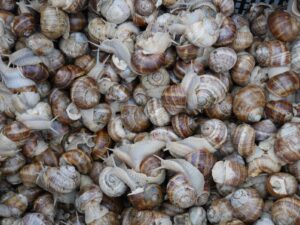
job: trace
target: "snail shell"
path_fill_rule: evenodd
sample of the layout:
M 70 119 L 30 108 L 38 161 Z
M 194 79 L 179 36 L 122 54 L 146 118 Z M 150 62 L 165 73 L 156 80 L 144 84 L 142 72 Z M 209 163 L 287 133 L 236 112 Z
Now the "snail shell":
M 232 143 L 233 141 L 234 146 L 238 151 L 240 155 L 245 157 L 249 156 L 254 152 L 256 147 L 255 142 L 255 131 L 250 125 L 246 124 L 241 124 L 235 128 L 232 138 Z
M 234 186 L 238 186 L 242 184 L 246 180 L 247 176 L 247 171 L 245 166 L 239 163 L 229 160 L 227 160 L 223 161 L 217 161 L 212 169 L 212 176 L 214 181 L 219 184 L 222 184 Z
M 181 208 L 188 208 L 195 204 L 195 202 L 197 198 L 197 194 L 195 189 L 194 188 L 183 174 L 179 174 L 170 179 L 167 185 L 167 191 L 168 197 L 171 203 Z
M 109 135 L 113 140 L 117 142 L 121 142 L 123 139 L 132 140 L 135 138 L 136 134 L 136 133 L 131 132 L 124 127 L 121 119 L 120 116 L 115 116 L 117 117 L 111 117 L 110 121 L 109 121 L 107 130 L 108 130 Z
M 68 15 L 61 10 L 57 8 L 49 6 L 46 6 L 41 8 L 40 13 L 41 17 L 40 18 L 40 22 L 41 30 L 44 35 L 50 39 L 56 39 L 64 35 L 68 34 L 70 28 L 69 23 Z
M 91 155 L 92 155 L 93 159 L 98 159 L 103 158 L 107 155 L 108 151 L 108 149 L 112 144 L 112 140 L 108 133 L 105 129 L 102 129 L 95 133 L 94 141 L 95 145 L 93 148 Z
M 151 98 L 147 103 L 144 110 L 146 116 L 150 119 L 151 123 L 157 126 L 164 126 L 170 123 L 170 116 L 169 114 L 163 106 L 162 101 L 159 99 L 155 98 Z
M 43 153 L 48 147 L 48 145 L 44 140 L 40 134 L 36 133 L 32 133 L 30 137 L 25 143 L 22 150 L 23 155 L 28 158 L 33 158 L 33 157 Z
M 286 197 L 278 200 L 274 202 L 272 208 L 271 207 L 272 220 L 273 220 L 275 224 L 283 224 L 290 225 L 299 223 L 300 200 L 298 198 L 294 197 Z
M 31 49 L 36 55 L 46 55 L 50 53 L 54 48 L 54 46 L 53 42 L 46 37 L 46 36 L 41 33 L 37 33 L 33 34 L 27 38 L 26 38 L 25 42 L 27 47 Z
M 244 222 L 253 222 L 257 220 L 261 215 L 263 207 L 263 200 L 259 195 L 259 194 L 255 189 L 251 188 L 243 188 L 235 191 L 232 195 L 230 199 L 230 202 L 233 208 L 235 216 Z
M 68 13 L 76 13 L 84 9 L 87 2 L 87 0 L 73 0 L 69 1 L 53 0 L 49 0 L 48 4 L 54 7 L 60 8 L 61 9 Z
M 237 60 L 237 56 L 234 50 L 230 48 L 226 47 L 221 47 L 214 50 L 210 53 L 209 60 L 209 68 L 218 73 L 226 72 L 230 70 L 235 64 Z
M 234 1 L 232 0 L 214 0 L 213 2 L 216 7 L 217 7 L 220 12 L 226 16 L 231 16 L 229 15 L 233 14 L 234 10 Z
M 92 166 L 92 162 L 89 156 L 83 151 L 79 149 L 71 149 L 73 150 L 69 150 L 61 155 L 60 157 L 59 164 L 62 165 L 69 164 L 75 166 L 78 171 L 82 174 L 86 174 L 91 170 Z
M 247 26 L 243 26 L 237 30 L 235 39 L 234 40 L 231 45 L 234 50 L 236 51 L 240 51 L 244 50 L 249 47 L 250 47 L 253 42 L 253 36 L 250 30 L 249 26 L 245 25 Z M 237 23 L 236 26 L 238 27 Z
M 34 208 L 35 212 L 43 214 L 49 221 L 53 220 L 53 219 L 55 215 L 55 208 L 53 196 L 50 194 L 45 194 L 36 198 L 33 205 L 33 210 Z
M 220 33 L 217 41 L 215 44 L 215 46 L 225 46 L 232 43 L 234 40 L 236 36 L 236 26 L 232 19 L 229 17 L 225 17 L 225 18 L 223 21 L 222 25 L 220 29 Z
M 243 86 L 247 85 L 250 79 L 251 73 L 255 66 L 255 60 L 253 56 L 245 52 L 243 53 L 239 53 L 237 56 L 237 61 L 231 71 L 231 77 L 233 81 L 237 84 L 241 86 Z
M 300 87 L 300 80 L 299 75 L 292 71 L 287 71 L 285 72 L 277 75 L 270 78 L 267 83 L 266 86 L 267 90 L 273 95 L 280 98 L 286 97 L 296 92 Z
M 100 3 L 101 5 L 101 15 L 109 22 L 117 24 L 120 24 L 127 20 L 130 16 L 131 15 L 131 11 L 129 6 L 125 0 L 115 0 L 111 1 L 104 1 Z
M 287 173 L 281 173 L 283 172 L 279 173 L 275 173 L 273 174 L 267 179 L 266 184 L 267 191 L 273 196 L 278 198 L 290 196 L 296 193 L 298 184 L 296 178 L 293 176 Z
M 77 32 L 81 31 L 85 28 L 87 24 L 87 20 L 84 15 L 83 13 L 79 12 L 80 13 L 70 14 L 69 15 L 70 31 L 73 32 Z
M 300 128 L 298 124 L 294 123 L 285 123 L 278 132 L 276 136 L 276 139 L 274 147 L 275 153 L 280 159 L 287 163 L 293 163 L 300 159 Z
M 53 79 L 53 82 L 56 87 L 60 89 L 64 89 L 69 87 L 75 79 L 85 74 L 84 70 L 77 66 L 71 64 L 62 67 L 57 71 Z
M 55 152 L 49 148 L 48 149 L 34 158 L 34 162 L 39 162 L 43 163 L 43 165 L 51 166 L 53 167 L 58 166 L 58 160 L 57 156 Z
M 136 50 L 133 54 L 131 58 L 131 62 L 134 69 L 136 71 L 140 74 L 146 75 L 157 72 L 161 67 L 165 65 L 165 56 L 163 53 L 145 54 L 144 55 L 143 50 Z
M 273 122 L 270 120 L 262 120 L 262 121 L 255 123 L 251 126 L 255 129 L 255 139 L 258 141 L 262 141 L 268 138 L 277 132 L 277 129 Z
M 295 176 L 298 181 L 300 180 L 300 162 L 298 159 L 298 161 L 294 163 L 289 165 L 288 168 L 290 173 Z
M 150 126 L 150 122 L 147 117 L 147 114 L 145 114 L 143 108 L 135 105 L 127 104 L 121 107 L 121 118 L 122 122 L 126 129 L 127 129 L 132 132 L 137 132 L 135 133 L 141 132 L 147 130 Z
M 87 109 L 95 107 L 99 102 L 100 98 L 100 95 L 97 83 L 96 82 L 93 78 L 89 77 L 81 77 L 74 81 L 71 88 L 71 98 L 73 102 L 74 102 L 76 106 L 82 109 Z
M 167 88 L 164 91 L 162 95 L 162 103 L 165 108 L 171 115 L 175 115 L 185 111 L 187 102 L 186 95 L 182 86 L 180 85 L 172 85 Z
M 300 50 L 300 40 L 295 40 L 297 41 L 294 41 L 292 46 L 291 49 L 291 66 L 292 70 L 296 72 L 297 73 L 299 73 L 300 71 L 300 52 L 299 54 Z
M 20 122 L 16 121 L 13 122 L 8 124 L 4 126 L 2 130 L 2 134 L 9 139 L 14 142 L 20 142 L 24 141 L 30 137 L 30 131 L 25 125 Z
M 163 197 L 162 190 L 160 186 L 156 184 L 148 184 L 145 186 L 140 190 L 139 189 L 130 193 L 128 197 L 129 202 L 136 208 L 139 210 L 143 210 L 152 209 L 156 207 L 160 206 L 163 201 Z
M 288 42 L 294 41 L 298 36 L 300 32 L 300 24 L 295 17 L 289 14 L 288 12 L 279 10 L 276 10 L 270 14 L 268 18 L 268 26 L 271 32 L 275 38 L 281 41 Z
M 34 33 L 35 31 L 35 25 L 36 25 L 34 16 L 32 14 L 28 13 L 22 13 L 21 15 L 15 16 L 11 26 L 12 26 L 12 31 L 19 37 L 27 37 Z
M 202 173 L 205 178 L 209 178 L 211 176 L 211 172 L 214 165 L 217 160 L 215 156 L 210 152 L 204 148 L 202 148 L 197 151 L 190 153 L 185 156 L 185 159 L 197 168 Z
M 232 105 L 233 99 L 231 95 L 227 95 L 224 100 L 204 110 L 206 114 L 209 118 L 213 118 L 223 120 L 230 118 L 230 117 L 232 113 Z
M 140 78 L 142 86 L 149 90 L 150 89 L 154 89 L 158 87 L 165 86 L 167 86 L 170 82 L 170 77 L 168 71 L 164 69 L 160 69 L 159 71 L 148 75 L 142 76 Z
M 39 174 L 37 179 L 36 181 L 37 185 L 48 191 L 52 193 L 69 193 L 73 191 L 78 187 L 80 180 L 80 174 L 76 171 L 75 167 L 67 165 L 63 165 L 58 168 L 54 167 L 47 167 Z
M 40 83 L 46 80 L 49 76 L 49 72 L 46 66 L 45 65 L 40 63 L 41 64 L 31 65 L 21 66 L 20 69 L 22 73 L 25 77 L 30 79 L 36 82 L 36 83 Z
M 27 187 L 35 187 L 36 185 L 36 180 L 39 174 L 42 170 L 42 163 L 38 162 L 36 162 L 34 163 L 28 164 L 23 167 L 20 171 L 19 174 L 20 174 L 20 178 L 24 186 L 25 185 Z
M 88 49 L 88 40 L 84 33 L 78 32 L 74 32 L 67 38 L 69 39 L 61 39 L 59 45 L 59 47 L 64 54 L 68 57 L 72 58 L 76 58 L 81 56 L 87 53 Z
M 249 85 L 245 87 L 238 90 L 234 97 L 233 102 L 233 111 L 236 117 L 240 120 L 246 122 L 258 122 L 261 118 L 263 114 L 265 103 L 266 105 L 265 95 L 263 90 L 259 86 L 253 85 Z
M 89 73 L 95 66 L 96 64 L 96 59 L 90 55 L 88 54 L 84 54 L 86 55 L 83 55 L 75 59 L 74 65 L 78 66 L 79 67 L 85 71 L 85 73 Z
M 65 65 L 65 58 L 63 54 L 59 50 L 54 48 L 50 53 L 45 56 L 46 59 L 42 61 L 47 67 L 50 72 L 54 73 L 60 68 Z
M 187 43 L 182 45 L 176 46 L 176 52 L 179 57 L 185 62 L 187 62 L 191 61 L 191 60 L 196 58 L 199 50 L 199 48 L 194 45 Z
M 227 138 L 227 128 L 225 124 L 225 123 L 220 120 L 216 119 L 212 119 L 205 121 L 200 127 L 201 132 L 201 136 L 208 140 L 208 141 L 215 149 L 219 149 L 225 142 Z
M 2 217 L 19 217 L 24 213 L 27 208 L 28 204 L 28 200 L 27 199 L 24 195 L 15 193 L 11 191 L 7 191 L 4 195 L 1 196 L 1 208 L 4 209 L 0 211 Z
M 172 127 L 174 131 L 178 136 L 182 138 L 186 138 L 192 135 L 196 129 L 197 127 L 197 125 L 194 119 L 186 114 L 180 114 L 173 116 L 171 120 Z
M 265 114 L 267 118 L 272 120 L 274 123 L 283 124 L 291 120 L 293 116 L 293 108 L 292 104 L 287 101 L 281 100 L 277 100 L 279 101 L 270 101 L 266 104 L 265 109 Z
M 231 220 L 233 217 L 233 209 L 230 203 L 227 199 L 223 198 L 224 199 L 214 199 L 209 207 L 207 211 L 207 217 L 210 223 L 220 223 Z
M 291 63 L 291 55 L 285 43 L 277 40 L 272 40 L 274 41 L 267 41 L 260 43 L 256 46 L 255 53 L 254 55 L 259 65 L 263 66 L 272 67 L 285 66 Z
M 16 5 L 16 0 L 0 0 L 0 8 L 7 11 L 10 11 L 14 9 Z

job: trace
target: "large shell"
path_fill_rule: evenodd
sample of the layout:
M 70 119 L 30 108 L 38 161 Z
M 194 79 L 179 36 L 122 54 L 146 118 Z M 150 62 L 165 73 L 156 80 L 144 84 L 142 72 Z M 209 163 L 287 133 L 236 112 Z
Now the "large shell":
M 186 114 L 180 114 L 173 116 L 171 120 L 172 126 L 175 133 L 182 138 L 186 138 L 192 135 L 194 132 L 197 126 L 195 120 Z
M 233 111 L 237 118 L 242 121 L 247 122 L 255 122 L 259 121 L 262 117 L 264 111 L 264 107 L 266 103 L 265 95 L 263 90 L 259 86 L 253 85 L 249 85 L 237 91 L 234 98 L 233 103 Z
M 259 65 L 269 67 L 274 67 L 285 66 L 291 63 L 291 55 L 285 43 L 277 40 L 272 40 L 274 41 L 266 41 L 258 44 L 255 51 L 255 57 Z
M 285 197 L 287 198 L 282 198 L 273 203 L 271 210 L 272 215 L 272 219 L 275 223 L 276 224 L 280 224 L 291 225 L 295 224 L 295 225 L 299 223 L 299 222 L 300 200 L 298 198 L 294 197 Z
M 167 191 L 168 197 L 171 203 L 181 208 L 188 208 L 195 204 L 196 198 L 197 200 L 197 195 L 196 191 L 192 185 L 191 185 L 183 174 L 178 174 L 169 180 L 167 187 Z
M 263 200 L 259 195 L 259 194 L 256 190 L 256 189 L 249 188 L 245 188 L 243 189 L 239 189 L 233 193 L 230 199 L 231 204 L 234 210 L 234 214 L 235 214 L 237 218 L 241 219 L 244 222 L 253 222 L 257 220 L 260 216 L 262 212 L 263 206 Z
M 226 47 L 221 47 L 214 50 L 210 53 L 209 60 L 209 68 L 218 73 L 226 72 L 230 70 L 235 64 L 237 60 L 237 56 L 234 50 L 230 48 Z
M 234 40 L 231 45 L 234 50 L 236 51 L 240 51 L 244 50 L 249 47 L 250 47 L 253 42 L 253 36 L 251 32 L 249 27 L 247 26 L 243 26 L 237 30 L 235 39 Z
M 274 147 L 275 153 L 280 159 L 287 163 L 293 163 L 300 159 L 300 128 L 299 124 L 293 123 L 285 123 L 278 132 L 276 136 L 276 139 Z
M 76 171 L 75 167 L 67 165 L 63 165 L 58 168 L 54 167 L 46 167 L 39 175 L 36 182 L 39 186 L 48 191 L 52 193 L 69 193 L 73 191 L 79 186 L 80 178 L 80 174 Z

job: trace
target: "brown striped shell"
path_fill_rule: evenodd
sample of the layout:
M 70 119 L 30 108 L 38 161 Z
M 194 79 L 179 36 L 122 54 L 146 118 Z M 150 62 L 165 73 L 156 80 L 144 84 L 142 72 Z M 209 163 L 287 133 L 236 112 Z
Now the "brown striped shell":
M 210 152 L 204 148 L 202 149 L 198 149 L 200 150 L 187 154 L 185 157 L 185 159 L 197 168 L 202 173 L 205 178 L 207 178 L 211 177 L 211 172 L 214 165 L 217 160 L 215 156 Z
M 237 190 L 231 195 L 230 202 L 234 210 L 234 213 L 236 217 L 244 222 L 253 222 L 255 221 L 261 216 L 263 207 L 263 200 L 260 196 L 256 189 L 250 188 L 242 188 Z
M 293 116 L 293 108 L 292 104 L 287 101 L 281 100 L 277 100 L 279 101 L 270 101 L 266 104 L 265 108 L 265 112 L 266 118 L 270 119 L 275 123 L 279 124 L 283 124 L 291 120 Z
M 228 160 L 224 160 L 226 161 L 219 161 L 215 163 L 213 168 L 212 169 L 212 175 L 214 182 L 220 184 L 234 186 L 238 186 L 242 184 L 246 180 L 247 176 L 247 171 L 245 166 L 244 165 L 234 161 Z
M 68 164 L 71 165 L 75 166 L 78 171 L 82 174 L 86 174 L 91 170 L 92 166 L 92 161 L 91 159 L 83 150 L 79 149 L 71 149 L 73 150 L 69 150 L 61 155 L 60 157 L 59 164 L 62 165 Z
M 188 208 L 195 204 L 195 202 L 197 198 L 197 194 L 195 189 L 194 188 L 183 174 L 178 174 L 176 175 L 170 179 L 167 185 L 167 194 L 169 199 L 172 204 L 181 208 Z
M 249 26 L 245 25 L 237 29 L 236 36 L 234 40 L 231 45 L 231 46 L 234 50 L 238 52 L 238 51 L 242 51 L 250 47 L 253 42 L 253 36 L 250 30 Z M 237 23 L 236 26 L 238 27 Z
M 216 43 L 214 44 L 217 46 L 224 46 L 229 44 L 233 42 L 235 38 L 236 34 L 236 26 L 232 19 L 230 17 L 226 17 L 223 21 L 222 25 L 220 29 L 220 32 L 219 37 Z
M 232 141 L 235 148 L 238 151 L 241 156 L 245 157 L 249 156 L 254 152 L 256 147 L 255 142 L 255 131 L 250 125 L 246 124 L 241 124 L 235 128 L 232 138 Z
M 104 158 L 106 157 L 108 153 L 108 149 L 110 148 L 112 144 L 112 140 L 108 133 L 106 129 L 101 129 L 103 130 L 100 130 L 95 133 L 94 140 L 95 145 L 92 150 L 91 155 L 94 160 Z
M 257 141 L 262 141 L 268 138 L 272 135 L 276 133 L 277 131 L 277 129 L 273 122 L 271 120 L 267 119 L 268 120 L 263 120 L 253 124 L 252 127 L 254 128 L 255 132 L 255 137 Z
M 100 94 L 98 86 L 96 82 L 93 78 L 84 76 L 86 77 L 83 77 L 79 78 L 73 82 L 71 89 L 71 98 L 73 102 L 78 107 L 83 109 L 87 109 L 95 107 L 99 102 L 100 98 Z
M 191 136 L 194 132 L 197 126 L 197 125 L 194 119 L 186 114 L 182 114 L 184 113 L 173 116 L 171 119 L 171 123 L 174 131 L 179 137 L 184 138 Z
M 267 41 L 260 43 L 256 46 L 255 53 L 255 57 L 259 65 L 264 66 L 270 67 L 285 66 L 291 63 L 291 55 L 285 43 L 277 40 L 272 40 L 274 41 Z
M 64 165 L 57 168 L 58 167 L 47 167 L 39 174 L 36 182 L 38 186 L 39 186 L 48 191 L 52 193 L 69 193 L 73 191 L 79 186 L 80 180 L 80 174 L 76 171 L 75 167 L 67 165 Z
M 60 89 L 64 89 L 70 87 L 72 83 L 75 79 L 84 75 L 85 73 L 85 71 L 79 67 L 75 65 L 70 64 L 62 67 L 57 71 L 53 79 L 54 86 Z
M 296 92 L 300 87 L 300 79 L 298 74 L 292 71 L 289 71 L 282 73 L 272 77 L 268 81 L 266 85 L 267 90 L 273 95 L 280 98 L 286 97 Z
M 232 105 L 233 99 L 231 95 L 229 94 L 228 94 L 223 101 L 220 102 L 204 110 L 206 114 L 209 118 L 214 118 L 222 120 L 229 119 L 232 114 Z
M 19 37 L 27 37 L 34 33 L 36 24 L 35 17 L 30 13 L 22 13 L 19 15 L 14 17 L 14 19 L 11 25 L 12 27 L 12 31 Z
M 226 47 L 219 47 L 211 52 L 209 58 L 209 68 L 218 73 L 226 72 L 230 70 L 235 64 L 237 60 L 237 56 L 234 50 L 230 48 Z
M 164 108 L 161 100 L 156 98 L 151 98 L 147 103 L 144 109 L 145 115 L 150 119 L 151 123 L 157 126 L 164 126 L 170 123 L 170 116 L 166 109 Z
M 19 174 L 20 174 L 20 178 L 24 186 L 25 185 L 27 187 L 35 187 L 36 185 L 36 180 L 40 172 L 42 171 L 43 167 L 42 163 L 40 162 L 36 162 L 34 163 L 28 164 L 23 167 L 20 171 Z
M 225 123 L 220 120 L 216 119 L 211 119 L 204 122 L 204 123 L 200 125 L 201 135 L 203 137 L 215 148 L 217 149 L 221 147 L 225 142 L 227 138 L 227 127 Z
M 287 163 L 293 163 L 300 159 L 300 128 L 299 124 L 295 123 L 285 123 L 278 132 L 276 136 L 276 139 L 274 147 L 275 153 L 280 159 Z
M 191 60 L 196 58 L 198 53 L 199 49 L 198 47 L 192 44 L 188 43 L 184 44 L 176 46 L 176 52 L 177 54 L 183 61 L 188 62 Z
M 186 95 L 183 88 L 179 84 L 177 85 L 172 85 L 165 89 L 162 95 L 162 103 L 165 108 L 171 115 L 175 115 L 179 113 L 184 112 L 186 108 L 187 100 Z
M 300 201 L 298 198 L 294 197 L 286 197 L 278 200 L 273 203 L 271 210 L 272 219 L 276 225 L 277 224 L 294 225 L 299 224 L 300 220 L 299 214 L 300 208 Z
M 250 79 L 251 73 L 255 66 L 255 60 L 253 56 L 248 53 L 244 52 L 237 54 L 237 61 L 231 71 L 231 77 L 233 81 L 237 84 L 241 86 L 243 86 L 247 85 Z
M 236 117 L 240 120 L 246 122 L 255 122 L 259 121 L 262 117 L 264 111 L 264 107 L 266 103 L 265 95 L 263 90 L 261 87 L 254 85 L 249 85 L 245 87 L 238 90 L 235 95 L 233 101 L 233 111 Z
M 4 135 L 12 141 L 17 142 L 23 141 L 29 138 L 31 131 L 23 124 L 17 121 L 15 121 L 13 122 L 8 124 L 3 127 L 2 131 L 3 135 Z
M 144 111 L 143 107 L 131 104 L 126 104 L 121 107 L 121 119 L 123 123 L 123 124 L 129 131 L 139 133 L 137 132 L 142 132 L 146 130 L 150 127 L 151 124 Z

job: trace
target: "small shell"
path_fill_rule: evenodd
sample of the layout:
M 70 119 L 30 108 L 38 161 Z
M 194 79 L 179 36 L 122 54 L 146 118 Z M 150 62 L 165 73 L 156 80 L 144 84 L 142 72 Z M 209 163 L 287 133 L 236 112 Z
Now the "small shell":
M 33 205 L 33 208 L 35 212 L 43 214 L 49 221 L 53 220 L 53 219 L 55 215 L 55 208 L 53 196 L 50 194 L 45 194 L 36 198 Z
M 197 199 L 197 194 L 194 188 L 188 181 L 183 174 L 179 174 L 170 179 L 167 185 L 167 191 L 168 197 L 171 203 L 181 208 L 188 208 L 195 204 L 195 200 Z
M 148 75 L 142 76 L 140 77 L 141 83 L 146 89 L 151 89 L 159 87 L 168 85 L 170 82 L 170 77 L 168 71 L 164 69 L 160 69 L 159 71 Z
M 59 45 L 59 47 L 61 50 L 67 57 L 72 58 L 76 58 L 81 56 L 87 53 L 88 49 L 88 40 L 85 34 L 79 32 L 75 32 L 71 34 L 68 39 L 61 39 Z
M 26 39 L 26 46 L 32 50 L 36 55 L 46 55 L 50 53 L 54 48 L 54 43 L 41 33 L 36 33 L 34 34 L 33 34 L 27 38 Z
M 27 187 L 35 187 L 36 185 L 36 180 L 39 174 L 42 170 L 42 163 L 38 162 L 34 163 L 33 163 L 25 165 L 20 171 L 20 179 L 21 179 L 23 184 Z
M 15 16 L 11 26 L 12 26 L 12 31 L 19 37 L 27 37 L 34 33 L 35 31 L 35 27 L 36 23 L 35 19 L 33 15 L 29 13 L 22 13 L 21 15 Z
M 194 119 L 186 114 L 179 114 L 174 116 L 173 116 L 171 120 L 171 123 L 174 131 L 179 137 L 184 138 L 191 136 L 193 134 L 197 127 L 197 125 Z
M 262 141 L 268 138 L 273 135 L 277 132 L 277 129 L 273 122 L 270 120 L 262 120 L 262 121 L 255 123 L 251 126 L 255 129 L 255 139 L 258 141 Z
M 230 44 L 234 41 L 236 34 L 236 26 L 232 19 L 230 17 L 226 17 L 224 20 L 220 29 L 220 33 L 217 42 L 214 44 L 217 46 L 224 46 Z
M 136 106 L 137 105 L 126 104 L 121 107 L 121 118 L 122 122 L 126 129 L 127 129 L 132 132 L 136 132 L 136 133 L 145 131 L 146 130 L 150 127 L 150 122 L 144 112 L 142 107 Z
M 151 123 L 157 126 L 164 126 L 170 123 L 170 116 L 169 114 L 163 106 L 162 103 L 161 99 L 151 98 L 147 103 L 145 107 L 144 111 L 147 117 L 150 119 Z
M 96 59 L 90 55 L 88 54 L 84 54 L 86 55 L 83 55 L 75 59 L 74 65 L 78 66 L 79 67 L 85 71 L 85 73 L 89 73 L 94 67 L 96 64 Z
M 262 117 L 264 109 L 264 107 L 266 103 L 264 91 L 259 86 L 253 85 L 249 85 L 245 87 L 238 90 L 234 97 L 233 104 L 233 111 L 236 117 L 240 120 L 246 122 L 258 122 Z
M 199 50 L 199 48 L 194 45 L 187 43 L 189 44 L 185 44 L 178 46 L 176 46 L 176 50 L 177 54 L 183 61 L 188 62 L 197 57 L 197 54 Z
M 293 108 L 292 104 L 287 101 L 281 100 L 277 100 L 279 101 L 270 101 L 266 104 L 265 108 L 265 112 L 266 118 L 270 119 L 275 123 L 279 124 L 283 124 L 291 120 L 293 116 Z
M 207 217 L 210 223 L 220 223 L 231 220 L 233 217 L 233 209 L 230 203 L 227 199 L 223 198 L 224 199 L 214 199 L 209 207 L 207 211 Z
M 2 130 L 3 135 L 4 135 L 9 139 L 14 142 L 18 142 L 23 141 L 29 138 L 30 134 L 30 130 L 21 123 L 17 121 L 15 121 L 11 123 L 4 126 Z
M 225 142 L 227 139 L 227 128 L 225 124 L 225 123 L 220 120 L 216 119 L 211 119 L 204 122 L 204 123 L 200 125 L 201 135 L 203 137 L 208 140 L 208 141 L 215 149 L 219 149 Z
M 214 118 L 222 120 L 229 119 L 232 114 L 232 105 L 233 99 L 231 95 L 227 95 L 224 100 L 204 110 L 206 114 L 209 118 Z
M 146 89 L 140 84 L 138 85 L 137 85 L 133 92 L 133 97 L 135 101 L 138 105 L 144 106 L 148 102 L 149 98 L 147 94 Z
M 233 193 L 230 199 L 231 204 L 234 210 L 234 213 L 238 219 L 240 219 L 244 222 L 253 222 L 257 220 L 260 216 L 262 212 L 263 204 L 264 203 L 262 198 L 260 197 L 258 192 L 254 189 L 250 188 L 246 188 L 244 189 L 239 189 Z
M 232 68 L 231 73 L 231 77 L 233 81 L 237 84 L 241 86 L 243 86 L 247 85 L 250 79 L 251 73 L 254 68 L 255 64 L 255 60 L 253 56 L 245 52 L 246 53 L 242 53 L 238 54 L 237 59 L 237 61 L 234 67 Z
M 240 155 L 244 157 L 248 157 L 249 156 L 254 152 L 256 147 L 255 142 L 255 131 L 250 125 L 246 124 L 242 124 L 238 126 L 237 126 L 233 134 L 232 140 L 234 145 L 235 149 L 237 149 Z
M 93 159 L 100 159 L 105 157 L 108 153 L 108 149 L 112 144 L 112 140 L 109 135 L 107 131 L 104 128 L 103 130 L 99 130 L 99 131 L 95 133 L 94 141 L 95 145 L 93 148 L 91 155 L 92 155 Z
M 190 153 L 185 156 L 185 159 L 197 168 L 202 173 L 205 178 L 207 178 L 211 177 L 211 172 L 214 165 L 217 160 L 215 156 L 210 152 L 204 148 L 202 148 L 197 151 Z
M 44 64 L 37 64 L 35 65 L 31 65 L 21 66 L 20 69 L 22 73 L 25 77 L 30 79 L 36 82 L 36 83 L 40 83 L 48 79 L 49 75 L 49 72 L 47 68 Z
M 75 166 L 80 173 L 82 174 L 86 174 L 91 170 L 92 166 L 92 162 L 89 156 L 83 151 L 79 149 L 71 149 L 73 150 L 69 150 L 61 155 L 60 157 L 59 164 L 62 165 L 69 164 Z
M 221 47 L 214 50 L 210 53 L 209 60 L 209 68 L 218 73 L 226 72 L 230 70 L 235 64 L 237 60 L 237 56 L 235 52 L 231 48 L 225 47 Z
M 277 97 L 282 98 L 286 97 L 296 92 L 300 87 L 300 80 L 299 75 L 292 71 L 288 71 L 274 76 L 268 80 L 266 87 L 269 92 L 273 95 Z
M 124 127 L 121 120 L 120 116 L 115 116 L 117 117 L 112 117 L 108 124 L 108 131 L 109 135 L 113 140 L 117 142 L 121 142 L 123 139 L 132 140 L 135 138 L 136 134 L 136 133 L 131 132 Z
M 162 98 L 162 103 L 165 108 L 171 115 L 175 115 L 185 111 L 187 102 L 186 95 L 183 88 L 182 89 L 181 85 L 172 85 L 167 88 L 164 90 L 161 100 Z
M 85 71 L 79 67 L 71 64 L 72 65 L 67 65 L 60 68 L 56 73 L 53 79 L 53 82 L 56 87 L 60 89 L 64 89 L 70 87 L 70 86 L 75 79 L 85 74 Z
M 253 36 L 251 32 L 249 27 L 248 26 L 244 26 L 240 28 L 239 28 L 236 33 L 236 36 L 234 40 L 231 45 L 234 50 L 238 52 L 238 51 L 242 51 L 250 47 L 253 42 Z
M 100 99 L 100 94 L 97 83 L 96 82 L 93 78 L 89 77 L 81 77 L 74 81 L 71 88 L 71 98 L 72 100 L 79 108 L 86 109 L 92 108 L 98 104 Z
M 297 41 L 294 41 L 292 46 L 291 49 L 291 66 L 292 70 L 296 72 L 296 73 L 300 73 L 300 53 L 299 55 L 300 49 L 300 40 L 295 40 Z

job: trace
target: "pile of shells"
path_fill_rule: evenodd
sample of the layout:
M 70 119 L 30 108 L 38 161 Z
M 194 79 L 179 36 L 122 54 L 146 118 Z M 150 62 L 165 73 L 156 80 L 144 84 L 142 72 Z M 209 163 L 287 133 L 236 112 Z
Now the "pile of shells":
M 0 0 L 0 225 L 204 225 L 208 224 L 231 225 L 300 225 L 300 39 L 299 0 L 295 0 L 291 12 L 281 7 L 260 3 L 252 4 L 245 15 L 234 14 L 234 0 Z

